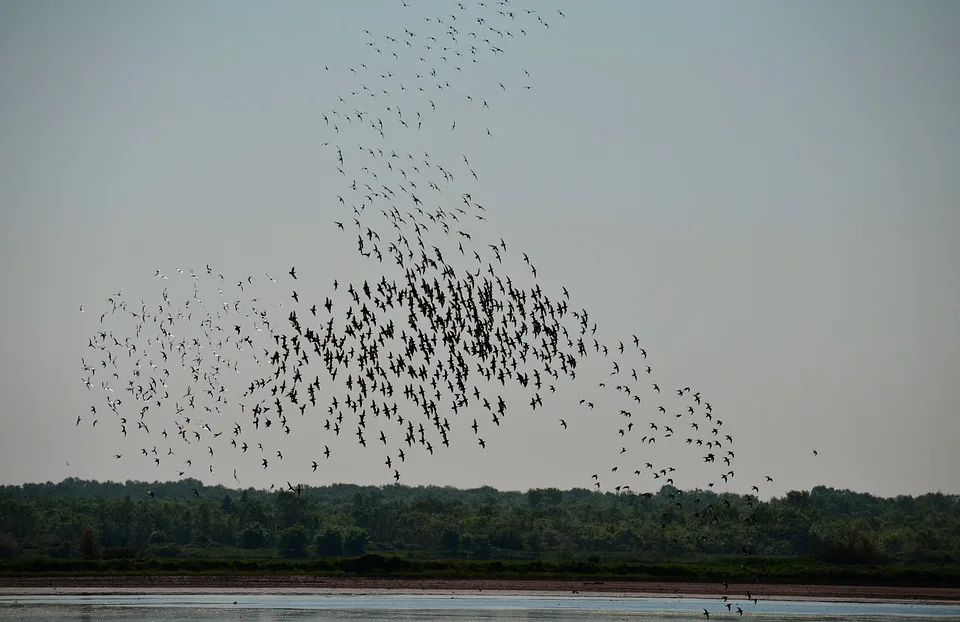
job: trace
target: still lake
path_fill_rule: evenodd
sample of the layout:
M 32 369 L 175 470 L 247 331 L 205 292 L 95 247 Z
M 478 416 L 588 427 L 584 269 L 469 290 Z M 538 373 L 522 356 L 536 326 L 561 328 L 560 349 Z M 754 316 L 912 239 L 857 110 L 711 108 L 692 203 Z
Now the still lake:
M 0 597 L 0 620 L 100 621 L 127 620 L 172 622 L 194 620 L 217 622 L 240 620 L 260 621 L 397 620 L 547 620 L 558 621 L 591 620 L 647 620 L 704 619 L 703 608 L 709 609 L 712 618 L 739 618 L 734 607 L 730 614 L 717 598 L 583 596 L 543 593 L 462 593 L 281 594 L 264 592 L 241 594 L 206 593 L 168 594 L 15 595 L 8 592 Z M 894 619 L 904 622 L 908 620 L 960 620 L 960 604 L 868 603 L 797 600 L 768 600 L 741 604 L 745 617 L 754 620 L 822 620 L 841 621 Z

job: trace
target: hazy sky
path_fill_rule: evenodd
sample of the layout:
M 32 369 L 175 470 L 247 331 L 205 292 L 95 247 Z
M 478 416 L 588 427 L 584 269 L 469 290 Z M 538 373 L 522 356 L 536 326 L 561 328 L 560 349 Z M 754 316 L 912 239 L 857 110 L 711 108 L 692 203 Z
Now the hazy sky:
M 960 7 L 954 2 L 534 2 L 550 29 L 525 16 L 527 36 L 494 37 L 478 60 L 420 61 L 429 17 L 457 14 L 463 32 L 478 18 L 519 31 L 491 8 L 436 0 L 321 2 L 64 2 L 0 0 L 0 364 L 0 482 L 89 478 L 172 479 L 178 467 L 137 456 L 141 448 L 193 452 L 156 436 L 174 416 L 157 412 L 152 436 L 120 437 L 112 413 L 91 428 L 88 408 L 103 398 L 84 386 L 81 359 L 99 362 L 87 339 L 97 330 L 112 330 L 120 341 L 134 333 L 131 322 L 99 317 L 117 292 L 133 307 L 157 306 L 164 286 L 183 301 L 193 289 L 187 271 L 211 265 L 231 285 L 251 274 L 256 280 L 243 295 L 265 306 L 290 302 L 288 269 L 297 265 L 301 297 L 322 303 L 334 281 L 380 280 L 379 266 L 358 256 L 355 240 L 332 225 L 353 220 L 343 185 L 361 174 L 358 144 L 430 157 L 457 176 L 436 200 L 452 210 L 465 191 L 487 208 L 487 222 L 472 225 L 477 244 L 504 239 L 516 281 L 533 286 L 519 253 L 528 253 L 544 291 L 557 300 L 566 285 L 574 308 L 586 307 L 610 345 L 637 334 L 664 390 L 689 385 L 704 395 L 734 440 L 737 476 L 725 489 L 744 492 L 767 473 L 775 478 L 763 495 L 822 484 L 887 495 L 938 490 L 960 494 L 960 413 L 956 391 L 960 362 Z M 403 484 L 591 487 L 590 475 L 651 460 L 676 466 L 679 486 L 704 486 L 702 452 L 679 444 L 631 450 L 628 464 L 605 418 L 583 411 L 578 400 L 593 397 L 607 369 L 585 367 L 574 388 L 561 381 L 536 412 L 518 408 L 495 429 L 484 419 L 485 451 L 474 442 L 469 413 L 452 420 L 451 450 L 411 455 L 403 467 Z M 322 429 L 323 418 L 295 415 L 293 435 L 270 440 L 290 455 L 262 472 L 258 459 L 223 452 L 193 475 L 229 485 L 236 467 L 244 485 L 393 482 L 379 448 L 359 449 L 348 425 L 339 439 Z M 423 131 L 401 129 L 393 120 L 385 138 L 332 114 L 353 109 L 383 116 L 388 105 L 411 124 L 422 111 Z M 451 88 L 416 93 L 416 73 Z M 314 474 L 308 465 L 327 444 L 335 454 Z M 637 490 L 660 487 L 646 475 L 629 483 Z M 201 283 L 205 296 L 218 296 L 213 280 Z M 334 145 L 349 159 L 340 175 Z M 636 414 L 638 428 L 656 415 Z

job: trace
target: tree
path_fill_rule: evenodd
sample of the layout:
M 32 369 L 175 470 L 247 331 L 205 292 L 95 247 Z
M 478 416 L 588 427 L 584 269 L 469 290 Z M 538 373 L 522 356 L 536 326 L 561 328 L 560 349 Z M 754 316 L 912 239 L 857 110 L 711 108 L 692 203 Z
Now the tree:
M 307 546 L 309 542 L 309 536 L 306 530 L 303 526 L 298 524 L 284 530 L 281 534 L 279 540 L 279 544 L 281 555 L 286 558 L 292 558 L 297 559 L 307 557 Z
M 314 552 L 317 557 L 324 557 L 339 556 L 343 554 L 343 537 L 340 531 L 332 528 L 328 528 L 317 534 L 314 539 Z
M 751 556 L 819 555 L 823 559 L 860 563 L 875 560 L 942 563 L 960 559 L 960 496 L 937 493 L 887 498 L 822 487 L 767 500 L 709 490 L 679 490 L 669 487 L 650 495 L 545 489 L 523 493 L 480 488 L 467 491 L 449 487 L 362 486 L 347 484 L 311 488 L 308 495 L 207 486 L 199 499 L 192 492 L 203 484 L 189 479 L 172 482 L 90 482 L 72 479 L 59 483 L 0 486 L 0 535 L 0 555 L 103 558 L 120 554 L 173 554 L 187 546 L 211 549 L 223 545 L 262 550 L 278 544 L 285 530 L 299 524 L 312 536 L 306 550 L 319 556 L 360 555 L 372 548 L 414 552 L 420 557 L 460 554 L 476 558 L 488 555 L 512 558 L 565 555 L 574 561 L 593 554 L 603 560 L 613 556 L 655 560 L 703 555 L 732 555 L 746 547 Z M 89 527 L 91 531 L 81 549 L 77 537 Z M 222 552 L 207 550 L 190 555 L 221 556 Z
M 814 541 L 815 552 L 818 558 L 828 562 L 839 564 L 867 564 L 876 563 L 880 558 L 873 534 L 863 519 L 853 519 L 845 518 L 837 524 L 833 524 L 816 530 Z
M 15 557 L 17 553 L 16 541 L 11 534 L 5 533 L 0 535 L 0 559 L 6 559 Z
M 85 529 L 85 530 L 80 540 L 79 547 L 80 553 L 83 558 L 89 560 L 97 558 L 96 552 L 93 529 L 89 527 Z
M 478 534 L 467 534 L 462 539 L 462 545 L 468 556 L 471 559 L 485 560 L 490 558 L 492 550 L 489 540 L 486 535 Z
M 259 523 L 251 523 L 244 527 L 240 534 L 239 543 L 241 547 L 248 549 L 256 549 L 265 547 L 268 541 L 268 535 Z
M 353 556 L 358 556 L 363 554 L 366 550 L 368 544 L 369 536 L 367 530 L 355 527 L 351 527 L 344 535 L 344 549 L 347 554 Z
M 440 537 L 439 542 L 440 546 L 449 553 L 455 553 L 459 549 L 460 543 L 460 534 L 453 530 L 446 530 Z

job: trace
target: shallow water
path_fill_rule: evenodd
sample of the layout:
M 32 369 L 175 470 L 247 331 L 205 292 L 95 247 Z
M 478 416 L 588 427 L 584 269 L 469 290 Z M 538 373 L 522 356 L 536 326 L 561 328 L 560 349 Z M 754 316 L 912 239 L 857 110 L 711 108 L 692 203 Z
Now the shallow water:
M 703 619 L 703 608 L 711 611 L 711 619 L 738 618 L 735 604 L 731 613 L 716 599 L 691 598 L 582 596 L 547 594 L 375 594 L 208 594 L 11 595 L 0 595 L 0 620 L 60 620 L 64 621 L 131 620 L 171 622 L 193 620 L 216 622 L 239 620 L 262 621 L 393 620 L 551 620 L 555 621 L 594 620 L 636 620 L 657 621 L 683 619 Z M 745 617 L 754 620 L 780 620 L 784 619 L 841 621 L 895 619 L 900 620 L 960 620 L 960 605 L 767 600 L 756 603 L 740 603 Z

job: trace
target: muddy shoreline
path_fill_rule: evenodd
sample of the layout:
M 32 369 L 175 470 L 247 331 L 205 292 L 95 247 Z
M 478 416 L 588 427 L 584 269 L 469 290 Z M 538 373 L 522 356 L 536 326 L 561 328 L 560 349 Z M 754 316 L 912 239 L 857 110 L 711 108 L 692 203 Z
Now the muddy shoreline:
M 257 575 L 253 576 L 219 575 L 163 576 L 90 576 L 26 577 L 0 576 L 0 595 L 55 594 L 242 593 L 331 593 L 348 594 L 390 592 L 406 593 L 441 592 L 475 593 L 482 592 L 563 593 L 567 594 L 621 596 L 721 597 L 725 595 L 732 599 L 745 600 L 747 592 L 759 599 L 812 599 L 816 600 L 960 603 L 960 587 L 920 587 L 841 585 L 760 584 L 731 584 L 725 589 L 723 584 L 643 581 L 600 581 L 537 579 L 498 579 L 329 577 L 306 575 Z

